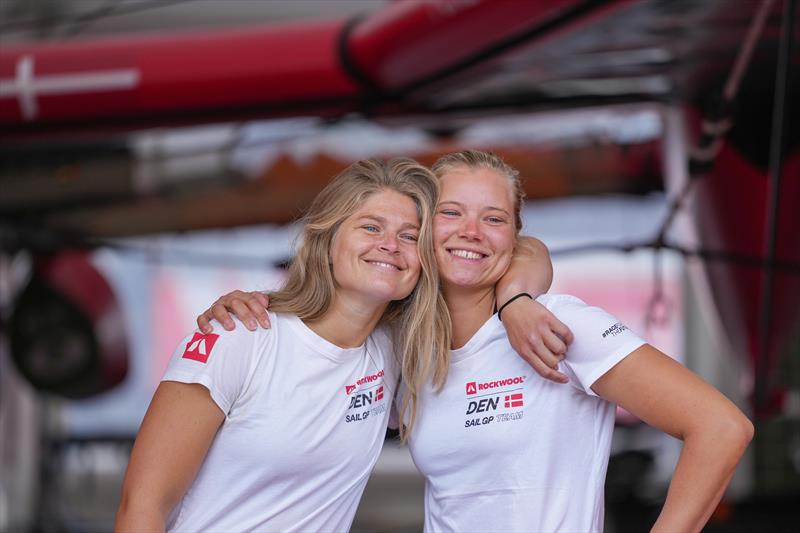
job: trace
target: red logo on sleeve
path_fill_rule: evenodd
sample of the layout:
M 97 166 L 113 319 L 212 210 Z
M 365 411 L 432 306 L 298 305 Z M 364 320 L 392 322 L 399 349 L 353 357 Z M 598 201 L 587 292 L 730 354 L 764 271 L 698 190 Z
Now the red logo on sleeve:
M 346 385 L 345 388 L 346 395 L 350 395 L 356 388 L 356 386 L 354 385 Z
M 476 382 L 468 382 L 466 385 L 466 394 L 469 395 L 476 394 L 477 390 Z
M 207 334 L 198 333 L 196 332 L 188 343 L 184 352 L 182 358 L 190 359 L 198 361 L 202 363 L 206 363 L 210 355 L 214 345 L 220 335 L 211 333 Z

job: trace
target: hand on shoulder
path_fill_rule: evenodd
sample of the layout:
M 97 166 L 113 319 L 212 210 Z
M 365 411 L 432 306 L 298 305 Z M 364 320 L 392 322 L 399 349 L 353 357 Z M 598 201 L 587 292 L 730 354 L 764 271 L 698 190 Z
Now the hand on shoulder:
M 211 320 L 216 320 L 224 330 L 230 331 L 236 329 L 237 323 L 232 319 L 238 318 L 242 326 L 251 331 L 255 331 L 259 325 L 268 330 L 271 326 L 267 310 L 269 303 L 269 297 L 264 293 L 257 291 L 244 292 L 239 290 L 235 290 L 222 296 L 214 302 L 212 306 L 199 315 L 196 320 L 198 327 L 202 333 L 210 333 L 215 330 Z

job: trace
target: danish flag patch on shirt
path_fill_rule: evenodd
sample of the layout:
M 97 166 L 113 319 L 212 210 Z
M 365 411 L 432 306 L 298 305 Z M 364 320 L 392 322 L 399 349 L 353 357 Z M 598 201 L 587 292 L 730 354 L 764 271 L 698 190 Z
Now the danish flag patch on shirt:
M 524 401 L 522 393 L 506 395 L 504 399 L 504 404 L 505 408 L 516 407 L 523 407 Z
M 184 352 L 182 358 L 190 359 L 198 361 L 202 363 L 206 363 L 210 355 L 214 345 L 220 335 L 211 333 L 207 334 L 198 333 L 196 332 L 188 343 Z

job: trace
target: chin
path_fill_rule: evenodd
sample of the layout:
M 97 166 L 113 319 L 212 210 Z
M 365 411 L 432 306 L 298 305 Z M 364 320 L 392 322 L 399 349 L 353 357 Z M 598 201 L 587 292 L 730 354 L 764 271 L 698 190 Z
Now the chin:
M 395 286 L 391 286 L 383 287 L 378 284 L 373 284 L 371 287 L 370 295 L 377 301 L 388 303 L 389 301 L 402 300 L 412 292 L 413 288 L 405 290 L 402 288 Z
M 475 280 L 471 278 L 455 276 L 455 277 L 444 279 L 446 283 L 463 288 L 474 288 L 478 287 L 479 283 Z

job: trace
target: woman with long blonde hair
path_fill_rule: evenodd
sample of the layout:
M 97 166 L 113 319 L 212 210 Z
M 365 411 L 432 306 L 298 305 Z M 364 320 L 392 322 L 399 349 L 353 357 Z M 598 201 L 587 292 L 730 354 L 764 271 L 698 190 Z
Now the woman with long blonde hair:
M 271 329 L 251 334 L 243 328 L 228 332 L 189 334 L 177 348 L 142 423 L 125 477 L 116 526 L 117 531 L 244 531 L 343 531 L 349 529 L 364 486 L 382 446 L 401 367 L 410 375 L 427 373 L 433 361 L 445 354 L 448 342 L 441 321 L 446 314 L 438 287 L 431 242 L 431 217 L 438 189 L 432 172 L 412 160 L 400 158 L 385 163 L 375 160 L 358 161 L 343 171 L 317 196 L 304 219 L 303 239 L 283 288 L 271 295 Z

